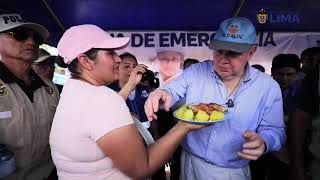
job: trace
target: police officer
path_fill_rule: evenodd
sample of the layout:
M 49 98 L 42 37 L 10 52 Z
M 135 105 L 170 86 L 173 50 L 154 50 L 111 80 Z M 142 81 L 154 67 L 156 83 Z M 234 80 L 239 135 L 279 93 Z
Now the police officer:
M 47 178 L 54 167 L 50 154 L 49 141 L 49 134 L 56 106 L 58 105 L 59 94 L 57 89 L 51 81 L 41 79 L 31 68 L 32 63 L 38 58 L 39 47 L 49 35 L 48 30 L 39 24 L 31 23 L 24 23 L 19 14 L 2 14 L 0 17 L 0 53 L 1 57 L 0 64 L 0 144 L 5 144 L 14 155 L 15 159 L 15 171 L 3 179 L 12 179 L 16 180 L 23 179 L 27 179 L 38 180 Z

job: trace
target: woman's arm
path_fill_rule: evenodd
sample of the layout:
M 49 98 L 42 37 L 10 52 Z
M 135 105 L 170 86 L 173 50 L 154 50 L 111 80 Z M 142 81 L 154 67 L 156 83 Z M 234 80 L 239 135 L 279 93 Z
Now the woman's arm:
M 135 67 L 130 74 L 130 77 L 127 83 L 121 89 L 119 93 L 119 95 L 123 97 L 124 100 L 128 100 L 127 99 L 130 94 L 135 88 L 139 82 L 140 82 L 142 78 L 142 74 L 146 71 L 147 66 L 143 65 L 144 64 L 140 64 Z
M 118 169 L 128 176 L 134 179 L 142 179 L 150 176 L 160 168 L 172 155 L 180 142 L 190 131 L 204 127 L 204 126 L 195 125 L 179 122 L 178 124 L 171 129 L 166 135 L 161 138 L 156 142 L 147 150 L 144 145 L 137 130 L 134 125 L 130 125 L 120 128 L 114 130 L 104 136 L 97 141 L 98 145 L 113 162 Z
M 119 95 L 125 100 L 127 100 L 127 99 L 131 92 L 135 89 L 136 85 L 133 84 L 128 82 L 129 83 L 126 83 L 124 87 L 119 91 Z

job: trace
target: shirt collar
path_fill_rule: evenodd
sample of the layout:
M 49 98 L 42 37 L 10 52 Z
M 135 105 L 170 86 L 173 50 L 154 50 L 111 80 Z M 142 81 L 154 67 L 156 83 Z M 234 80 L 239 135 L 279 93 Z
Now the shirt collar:
M 251 80 L 252 74 L 252 68 L 247 62 L 247 65 L 245 67 L 245 73 L 246 71 L 244 78 L 243 77 L 243 82 L 247 82 Z
M 158 75 L 160 75 L 159 79 L 160 83 L 160 86 L 163 86 L 176 79 L 182 74 L 183 70 L 182 69 L 178 69 L 180 70 L 174 75 L 168 79 L 164 81 L 162 77 L 161 78 L 161 74 Z
M 1 78 L 3 82 L 7 84 L 12 83 L 21 83 L 22 81 L 22 80 L 16 77 L 0 60 L 0 80 Z M 32 80 L 31 87 L 32 85 L 32 89 L 36 89 L 41 87 L 42 86 L 49 86 L 34 72 L 31 68 L 30 73 L 30 75 Z

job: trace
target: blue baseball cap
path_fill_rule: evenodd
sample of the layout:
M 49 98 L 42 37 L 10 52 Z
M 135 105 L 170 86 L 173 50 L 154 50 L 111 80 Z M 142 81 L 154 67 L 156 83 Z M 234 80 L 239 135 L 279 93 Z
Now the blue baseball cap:
M 255 46 L 256 44 L 256 30 L 254 26 L 251 21 L 246 18 L 242 17 L 238 17 L 234 18 L 230 18 L 223 21 L 220 25 L 214 37 L 210 42 L 209 48 L 215 50 L 228 50 L 242 53 L 243 52 L 248 52 L 254 44 Z

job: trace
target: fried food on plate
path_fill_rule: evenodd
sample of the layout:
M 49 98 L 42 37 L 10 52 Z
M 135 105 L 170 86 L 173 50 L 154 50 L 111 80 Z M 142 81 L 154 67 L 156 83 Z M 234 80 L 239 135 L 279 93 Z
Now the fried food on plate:
M 227 111 L 227 108 L 221 105 L 214 103 L 204 104 L 206 103 L 199 103 L 201 104 L 194 105 L 190 105 L 190 108 L 194 111 L 192 112 L 196 113 L 200 110 L 205 112 L 209 114 L 210 115 L 211 115 L 213 111 L 223 112 L 221 113 L 223 113 Z

